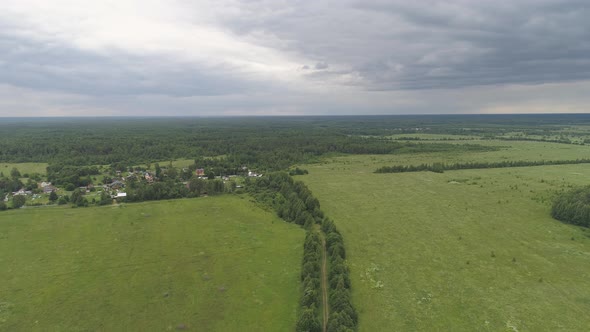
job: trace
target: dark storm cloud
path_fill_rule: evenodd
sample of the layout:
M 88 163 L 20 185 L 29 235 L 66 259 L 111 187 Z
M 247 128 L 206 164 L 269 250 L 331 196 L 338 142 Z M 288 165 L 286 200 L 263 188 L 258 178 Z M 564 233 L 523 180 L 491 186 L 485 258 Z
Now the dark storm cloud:
M 474 85 L 507 84 L 513 83 L 532 84 L 588 79 L 590 73 L 590 1 L 537 1 L 414 1 L 378 1 L 293 3 L 287 11 L 275 7 L 276 14 L 261 18 L 254 13 L 226 23 L 242 33 L 261 30 L 268 31 L 289 42 L 285 47 L 323 63 L 335 63 L 346 69 L 343 73 L 359 75 L 367 89 L 386 90 L 438 88 L 455 88 Z

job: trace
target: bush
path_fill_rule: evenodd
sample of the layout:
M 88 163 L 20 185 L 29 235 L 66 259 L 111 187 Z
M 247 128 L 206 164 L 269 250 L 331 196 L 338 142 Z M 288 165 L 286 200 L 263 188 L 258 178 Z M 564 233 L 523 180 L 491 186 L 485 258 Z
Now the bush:
M 17 196 L 13 196 L 12 203 L 13 201 L 13 208 L 17 209 L 25 205 L 26 199 L 26 197 L 21 195 L 15 195 Z

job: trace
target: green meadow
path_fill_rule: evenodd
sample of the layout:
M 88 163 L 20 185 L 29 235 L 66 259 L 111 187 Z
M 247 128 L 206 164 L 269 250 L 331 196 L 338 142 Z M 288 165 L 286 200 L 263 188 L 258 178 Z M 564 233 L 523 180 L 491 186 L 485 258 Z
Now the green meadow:
M 497 147 L 498 151 L 474 152 L 453 151 L 448 152 L 400 154 L 366 155 L 353 155 L 325 158 L 321 165 L 321 169 L 326 169 L 330 171 L 338 171 L 351 172 L 355 174 L 366 174 L 374 172 L 378 168 L 383 166 L 404 165 L 418 165 L 424 163 L 442 162 L 446 163 L 469 162 L 482 162 L 532 160 L 572 160 L 584 158 L 590 158 L 590 145 L 581 145 L 537 142 L 482 140 L 480 141 L 451 141 L 447 143 L 464 144 L 474 144 Z M 308 165 L 299 167 L 311 169 Z M 423 145 L 431 142 L 422 141 Z
M 0 218 L 0 331 L 159 331 L 187 329 L 197 331 L 286 331 L 294 329 L 299 295 L 299 272 L 304 234 L 303 230 L 254 205 L 246 196 L 226 196 L 75 209 L 58 207 L 28 208 L 2 212 Z
M 590 325 L 590 236 L 590 230 L 560 223 L 550 217 L 551 198 L 558 192 L 573 186 L 590 184 L 590 164 L 448 171 L 441 174 L 428 172 L 387 174 L 374 174 L 375 169 L 383 165 L 478 161 L 573 159 L 590 157 L 590 147 L 584 146 L 538 142 L 481 141 L 477 143 L 503 146 L 502 150 L 490 152 L 335 157 L 318 164 L 304 166 L 310 174 L 296 177 L 308 185 L 320 202 L 324 212 L 335 221 L 345 240 L 353 287 L 353 301 L 359 313 L 359 331 L 585 331 Z
M 17 168 L 21 174 L 28 174 L 37 173 L 42 175 L 46 174 L 46 167 L 49 165 L 46 163 L 0 163 L 0 172 L 4 173 L 5 176 L 10 176 L 10 172 L 13 168 Z

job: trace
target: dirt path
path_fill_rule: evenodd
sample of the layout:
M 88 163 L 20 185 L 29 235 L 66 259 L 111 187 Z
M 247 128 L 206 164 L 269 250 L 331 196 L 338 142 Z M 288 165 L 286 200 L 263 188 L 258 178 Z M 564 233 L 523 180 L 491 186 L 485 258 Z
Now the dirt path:
M 320 233 L 322 238 L 322 256 L 321 279 L 322 297 L 323 311 L 323 332 L 327 332 L 327 326 L 329 314 L 328 292 L 327 271 L 327 257 L 326 244 L 325 239 L 322 233 Z

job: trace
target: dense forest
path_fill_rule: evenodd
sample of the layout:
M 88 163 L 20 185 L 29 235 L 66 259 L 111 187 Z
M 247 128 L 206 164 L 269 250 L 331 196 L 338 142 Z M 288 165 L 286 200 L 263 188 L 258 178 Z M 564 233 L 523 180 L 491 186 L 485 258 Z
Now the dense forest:
M 589 123 L 590 118 L 582 115 L 554 116 L 461 116 L 428 116 L 303 117 L 291 118 L 262 117 L 254 118 L 108 118 L 89 119 L 81 118 L 59 119 L 4 119 L 0 125 L 0 162 L 45 162 L 79 166 L 106 165 L 117 163 L 132 165 L 160 160 L 217 156 L 226 156 L 228 164 L 270 165 L 273 169 L 283 169 L 295 163 L 299 163 L 327 153 L 364 153 L 371 154 L 400 153 L 418 151 L 443 151 L 455 148 L 444 143 L 425 145 L 419 143 L 384 140 L 380 138 L 393 134 L 424 133 L 464 134 L 482 136 L 491 135 L 496 136 L 508 131 L 519 131 L 537 135 L 548 135 L 557 131 L 564 132 L 562 126 Z M 479 146 L 464 146 L 463 149 L 484 149 Z
M 564 222 L 586 227 L 590 227 L 590 187 L 583 187 L 566 192 L 559 195 L 555 198 L 551 211 L 552 216 L 556 219 Z

